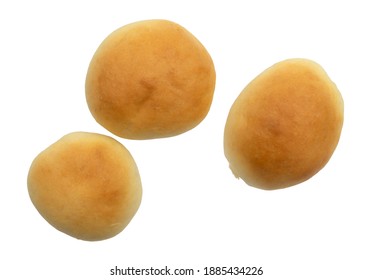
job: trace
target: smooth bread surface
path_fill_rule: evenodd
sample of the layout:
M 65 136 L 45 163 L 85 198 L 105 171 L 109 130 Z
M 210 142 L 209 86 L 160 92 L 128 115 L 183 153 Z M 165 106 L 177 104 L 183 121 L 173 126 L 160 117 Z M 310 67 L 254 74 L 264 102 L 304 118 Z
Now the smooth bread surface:
M 140 176 L 133 158 L 124 146 L 110 137 L 94 133 L 78 132 L 66 135 L 43 151 L 35 158 L 31 165 L 28 176 L 28 189 L 31 200 L 41 215 L 52 225 L 59 230 L 69 235 L 80 239 L 93 241 L 106 239 L 115 236 L 127 226 L 139 207 L 141 201 L 142 191 Z
M 249 83 L 236 100 L 232 106 L 225 127 L 224 144 L 225 154 L 230 164 L 230 168 L 236 176 L 241 178 L 249 185 L 264 189 L 275 189 L 287 187 L 303 182 L 311 177 L 324 167 L 331 157 L 338 143 L 343 123 L 343 101 L 340 92 L 319 64 L 306 59 L 289 59 L 276 64 L 266 70 Z
M 216 77 L 213 61 L 205 48 L 191 33 L 181 26 L 173 22 L 165 20 L 147 20 L 126 25 L 116 30 L 107 37 L 98 48 L 93 57 L 89 66 L 86 79 L 86 97 L 89 108 L 96 121 L 113 133 L 120 137 L 132 139 L 146 139 L 168 137 L 180 134 L 197 126 L 206 116 L 210 108 L 213 97 Z

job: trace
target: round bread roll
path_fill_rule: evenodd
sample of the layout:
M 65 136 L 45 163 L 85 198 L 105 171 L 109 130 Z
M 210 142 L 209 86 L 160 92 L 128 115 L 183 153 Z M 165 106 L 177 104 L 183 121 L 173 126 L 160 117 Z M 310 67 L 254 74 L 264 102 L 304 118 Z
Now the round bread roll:
M 193 35 L 180 25 L 166 20 L 147 20 L 129 24 L 118 29 L 109 35 L 101 44 L 96 51 L 90 63 L 86 78 L 86 98 L 88 106 L 93 116 L 98 123 L 117 136 L 129 139 L 149 139 L 175 136 L 191 129 L 198 125 L 205 117 L 209 111 L 213 97 L 216 77 L 213 61 L 205 48 Z
M 43 151 L 35 158 L 31 165 L 28 176 L 28 189 L 31 200 L 38 211 L 49 223 L 57 229 L 75 238 L 90 241 L 96 241 L 110 238 L 121 232 L 128 224 L 138 209 L 141 201 L 142 191 L 140 176 L 135 162 L 131 155 L 125 147 L 111 137 L 93 133 L 79 132 L 74 132 L 63 137 Z
M 249 185 L 259 188 L 269 190 L 284 188 L 298 184 L 310 178 L 325 166 L 331 157 L 338 143 L 343 125 L 343 99 L 338 89 L 320 65 L 307 59 L 290 59 L 278 63 L 267 69 L 248 84 L 233 104 L 229 113 L 225 127 L 224 138 L 224 147 L 225 155 L 235 176 L 242 179 Z

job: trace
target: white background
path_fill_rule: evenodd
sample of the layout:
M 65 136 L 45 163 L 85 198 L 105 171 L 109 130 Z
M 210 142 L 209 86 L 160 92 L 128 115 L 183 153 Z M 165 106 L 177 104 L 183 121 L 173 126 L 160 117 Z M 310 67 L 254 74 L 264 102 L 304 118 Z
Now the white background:
M 0 214 L 1 218 L 0 255 L 0 279 L 164 279 L 164 277 L 121 277 L 108 275 L 114 266 L 144 268 L 154 267 L 191 268 L 201 271 L 195 276 L 165 278 L 172 279 L 359 279 L 372 279 L 372 202 L 371 164 L 372 76 L 372 8 L 368 1 L 160 1 L 2 1 L 0 5 L 0 30 L 1 158 Z M 134 21 L 155 18 L 169 19 L 183 25 L 201 41 L 210 53 L 215 63 L 217 78 L 214 100 L 208 116 L 198 127 L 177 137 L 145 141 L 118 139 L 95 122 L 86 105 L 84 91 L 85 76 L 91 57 L 102 40 L 116 28 Z M 254 189 L 233 177 L 223 154 L 223 129 L 230 106 L 241 91 L 257 74 L 278 61 L 294 57 L 310 58 L 322 65 L 341 92 L 345 103 L 345 121 L 339 145 L 328 165 L 310 180 L 291 188 L 271 192 Z M 86 131 L 102 133 L 115 137 L 128 148 L 137 162 L 142 178 L 144 194 L 141 207 L 129 226 L 119 235 L 106 241 L 94 242 L 79 241 L 54 229 L 38 213 L 28 197 L 26 179 L 31 160 L 41 151 L 64 135 L 73 131 Z M 263 268 L 264 274 L 258 277 L 236 276 L 215 277 L 202 275 L 204 266 L 257 266 Z

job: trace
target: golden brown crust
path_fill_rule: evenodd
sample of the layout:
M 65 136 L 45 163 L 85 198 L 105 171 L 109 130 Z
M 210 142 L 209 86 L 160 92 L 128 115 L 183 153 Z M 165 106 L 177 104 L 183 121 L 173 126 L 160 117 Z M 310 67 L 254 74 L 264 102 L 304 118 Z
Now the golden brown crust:
M 121 137 L 132 139 L 146 139 L 173 136 L 189 130 L 201 122 L 208 113 L 213 97 L 215 82 L 215 72 L 213 62 L 209 54 L 202 44 L 190 33 L 178 24 L 164 20 L 148 20 L 134 23 L 124 26 L 115 31 L 106 38 L 99 47 L 91 60 L 86 79 L 86 97 L 89 108 L 96 121 L 113 133 Z
M 338 143 L 343 123 L 343 100 L 337 88 L 320 66 L 312 61 L 304 59 L 290 59 L 276 64 L 269 68 L 253 80 L 242 92 L 232 106 L 226 123 L 224 141 L 225 154 L 235 175 L 242 178 L 247 184 L 264 189 L 274 189 L 287 187 L 307 180 L 323 168 L 330 158 Z
M 128 151 L 117 141 L 107 136 L 93 133 L 84 133 L 80 132 L 68 134 L 39 154 L 34 160 L 30 168 L 28 178 L 28 188 L 30 197 L 33 203 L 42 216 L 52 225 L 59 230 L 76 238 L 86 240 L 100 240 L 109 238 L 121 232 L 128 224 L 136 212 L 141 202 L 142 188 L 139 174 L 136 164 Z

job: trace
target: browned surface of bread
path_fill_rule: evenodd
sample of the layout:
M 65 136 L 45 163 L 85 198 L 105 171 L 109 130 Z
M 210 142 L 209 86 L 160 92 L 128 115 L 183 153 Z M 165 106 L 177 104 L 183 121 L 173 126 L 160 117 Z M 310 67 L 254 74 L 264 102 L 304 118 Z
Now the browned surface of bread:
M 135 162 L 130 154 L 124 146 L 110 137 L 93 133 L 77 132 L 66 135 L 43 151 L 35 158 L 31 165 L 28 176 L 28 189 L 30 197 L 37 210 L 52 226 L 69 235 L 79 239 L 92 241 L 106 239 L 114 236 L 121 232 L 128 224 L 138 209 L 141 201 L 142 191 L 140 176 Z
M 339 91 L 323 69 L 315 62 L 305 59 L 290 59 L 278 63 L 269 68 L 254 79 L 242 92 L 232 106 L 225 126 L 224 143 L 225 155 L 235 176 L 240 177 L 249 185 L 268 190 L 288 187 L 303 182 L 311 177 L 324 167 L 331 157 L 338 143 L 343 124 L 343 100 Z
M 88 69 L 86 80 L 86 97 L 89 108 L 95 120 L 108 130 L 120 137 L 131 139 L 147 139 L 173 136 L 189 130 L 198 125 L 205 117 L 209 111 L 213 97 L 216 76 L 213 61 L 205 48 L 193 35 L 180 25 L 166 20 L 147 20 L 129 24 L 118 29 L 109 35 L 98 48 L 92 59 Z

